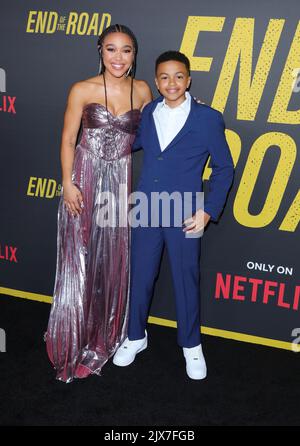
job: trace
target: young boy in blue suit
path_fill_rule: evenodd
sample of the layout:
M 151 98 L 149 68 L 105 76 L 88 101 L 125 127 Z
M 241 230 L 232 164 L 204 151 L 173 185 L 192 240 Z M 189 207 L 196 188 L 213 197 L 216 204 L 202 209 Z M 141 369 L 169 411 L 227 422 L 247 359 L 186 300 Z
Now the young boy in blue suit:
M 200 332 L 200 258 L 201 238 L 198 236 L 210 220 L 217 221 L 223 209 L 229 189 L 232 183 L 234 171 L 232 159 L 225 135 L 225 124 L 221 113 L 206 105 L 197 103 L 187 91 L 191 83 L 189 59 L 183 54 L 176 51 L 169 51 L 159 56 L 156 62 L 156 84 L 161 96 L 150 103 L 144 108 L 133 149 L 144 148 L 144 160 L 138 191 L 145 193 L 151 203 L 151 194 L 166 192 L 170 194 L 178 191 L 182 197 L 189 191 L 192 195 L 192 213 L 189 218 L 184 216 L 179 227 L 173 218 L 165 225 L 162 216 L 164 210 L 154 211 L 150 209 L 150 220 L 146 226 L 138 226 L 132 229 L 131 266 L 131 290 L 128 329 L 128 337 L 114 354 L 113 363 L 119 366 L 127 366 L 133 362 L 137 353 L 147 348 L 147 337 L 146 326 L 155 280 L 158 274 L 163 248 L 167 248 L 175 292 L 178 344 L 182 347 L 186 363 L 186 373 L 192 379 L 204 379 L 207 373 L 206 365 L 202 350 Z M 212 171 L 209 181 L 209 192 L 204 198 L 204 206 L 198 207 L 195 198 L 196 194 L 202 191 L 202 179 L 203 169 L 210 154 Z M 155 224 L 152 220 L 155 215 Z

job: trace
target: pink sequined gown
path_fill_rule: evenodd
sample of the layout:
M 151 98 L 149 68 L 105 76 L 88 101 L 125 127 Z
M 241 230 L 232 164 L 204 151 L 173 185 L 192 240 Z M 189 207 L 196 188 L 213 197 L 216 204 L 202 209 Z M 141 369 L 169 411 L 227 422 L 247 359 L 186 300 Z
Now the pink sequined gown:
M 45 337 L 48 355 L 56 370 L 56 378 L 65 382 L 71 382 L 75 377 L 82 378 L 92 373 L 100 374 L 102 367 L 112 355 L 126 336 L 128 313 L 130 232 L 127 224 L 118 225 L 120 209 L 127 215 L 128 207 L 127 197 L 131 190 L 131 147 L 140 117 L 140 110 L 134 109 L 119 116 L 112 116 L 102 104 L 90 103 L 85 106 L 82 117 L 83 130 L 80 142 L 76 147 L 72 178 L 74 184 L 78 186 L 83 196 L 84 208 L 81 216 L 72 218 L 67 211 L 62 196 L 59 204 L 58 215 L 57 259 L 54 293 L 47 332 Z M 99 226 L 99 217 L 101 193 L 112 192 L 116 200 L 110 200 L 109 210 L 116 213 L 115 225 Z M 123 198 L 119 199 L 119 185 L 122 185 Z

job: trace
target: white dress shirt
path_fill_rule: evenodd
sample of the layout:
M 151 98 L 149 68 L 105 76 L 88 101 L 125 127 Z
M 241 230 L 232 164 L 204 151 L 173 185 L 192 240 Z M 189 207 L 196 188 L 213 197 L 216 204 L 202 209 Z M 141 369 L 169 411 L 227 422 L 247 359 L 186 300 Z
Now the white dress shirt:
M 179 106 L 172 108 L 165 103 L 165 99 L 158 103 L 153 113 L 154 120 L 159 141 L 162 152 L 166 148 L 179 132 L 184 125 L 190 112 L 191 104 L 191 97 L 189 93 L 185 92 L 186 99 Z

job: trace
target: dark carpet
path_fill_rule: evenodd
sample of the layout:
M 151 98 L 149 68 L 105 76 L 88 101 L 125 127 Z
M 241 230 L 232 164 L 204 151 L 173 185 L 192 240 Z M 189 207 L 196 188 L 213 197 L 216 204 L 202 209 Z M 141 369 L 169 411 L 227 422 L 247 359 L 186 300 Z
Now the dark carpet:
M 203 346 L 208 368 L 208 377 L 202 381 L 192 381 L 185 375 L 185 365 L 181 349 L 177 346 L 175 329 L 149 325 L 149 348 L 140 354 L 131 366 L 123 368 L 116 367 L 110 362 L 104 366 L 102 377 L 95 376 L 65 384 L 54 380 L 55 374 L 47 358 L 43 336 L 47 323 L 50 305 L 11 297 L 0 296 L 0 327 L 6 330 L 7 345 L 6 352 L 0 353 L 0 425 L 5 426 L 184 426 L 251 426 L 300 425 L 299 403 L 300 399 L 300 356 L 291 352 L 203 335 Z

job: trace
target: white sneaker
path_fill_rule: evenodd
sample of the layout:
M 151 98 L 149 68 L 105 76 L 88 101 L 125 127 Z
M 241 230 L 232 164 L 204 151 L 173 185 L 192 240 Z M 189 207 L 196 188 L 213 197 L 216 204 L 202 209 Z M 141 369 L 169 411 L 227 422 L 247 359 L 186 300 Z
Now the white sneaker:
M 201 343 L 197 346 L 192 348 L 187 348 L 183 347 L 183 351 L 186 362 L 186 371 L 189 378 L 196 380 L 200 380 L 205 378 L 207 374 L 207 369 L 205 360 L 203 355 Z
M 127 337 L 125 340 L 117 350 L 113 358 L 113 363 L 116 365 L 121 367 L 130 365 L 135 359 L 136 354 L 146 349 L 147 347 L 147 332 L 144 333 L 146 334 L 143 339 L 130 341 Z

